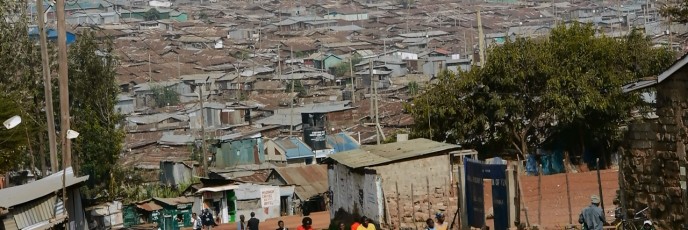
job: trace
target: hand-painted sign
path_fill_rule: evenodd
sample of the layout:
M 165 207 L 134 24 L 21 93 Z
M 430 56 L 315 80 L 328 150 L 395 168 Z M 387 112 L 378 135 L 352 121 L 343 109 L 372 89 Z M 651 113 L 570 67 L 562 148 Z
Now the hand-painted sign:
M 272 187 L 268 188 L 261 188 L 261 204 L 263 208 L 267 207 L 278 206 L 280 203 L 280 197 L 279 188 L 277 187 Z
M 494 164 L 487 164 L 483 165 L 484 178 L 488 179 L 492 179 L 492 195 L 493 199 L 494 221 L 494 229 L 499 230 L 505 230 L 509 228 L 509 214 L 508 197 L 506 177 L 506 164 L 501 164 L 501 160 L 497 160 Z
M 464 162 L 465 164 L 465 182 L 466 204 L 468 223 L 471 227 L 480 228 L 485 225 L 484 200 L 483 185 L 483 166 L 482 162 L 468 158 L 465 158 Z

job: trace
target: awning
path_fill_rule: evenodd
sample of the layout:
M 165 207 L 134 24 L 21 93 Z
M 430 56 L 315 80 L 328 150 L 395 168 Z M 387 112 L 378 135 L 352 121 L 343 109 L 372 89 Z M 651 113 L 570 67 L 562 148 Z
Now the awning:
M 231 184 L 229 185 L 218 186 L 212 187 L 205 187 L 200 189 L 195 193 L 210 192 L 218 192 L 232 190 L 236 189 L 240 186 L 236 184 Z

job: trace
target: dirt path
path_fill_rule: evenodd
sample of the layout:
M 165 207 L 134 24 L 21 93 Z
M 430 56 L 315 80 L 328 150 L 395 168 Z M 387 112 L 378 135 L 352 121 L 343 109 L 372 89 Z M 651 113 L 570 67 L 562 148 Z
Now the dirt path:
M 569 223 L 568 201 L 566 189 L 565 174 L 542 176 L 542 202 L 541 229 L 561 229 Z M 571 216 L 573 224 L 577 224 L 578 216 L 582 209 L 590 204 L 590 195 L 599 193 L 596 172 L 570 173 L 569 176 L 572 212 Z M 528 218 L 531 225 L 538 224 L 538 191 L 537 187 L 538 181 L 538 176 L 521 176 L 521 185 L 524 193 L 523 200 L 528 210 Z M 618 170 L 602 170 L 601 176 L 606 216 L 608 221 L 614 220 L 612 215 L 614 209 L 613 200 L 619 187 L 618 182 Z M 490 209 L 492 205 L 491 190 L 490 184 L 486 182 L 485 193 L 485 197 L 486 211 Z M 521 218 L 525 223 L 525 212 L 522 212 Z M 487 220 L 492 230 L 492 220 Z

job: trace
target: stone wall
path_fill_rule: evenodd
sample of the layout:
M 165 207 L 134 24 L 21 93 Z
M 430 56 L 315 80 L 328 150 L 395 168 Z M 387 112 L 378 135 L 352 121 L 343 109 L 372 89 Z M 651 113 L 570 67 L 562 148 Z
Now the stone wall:
M 386 229 L 423 229 L 425 226 L 425 220 L 429 218 L 434 218 L 434 214 L 442 209 L 445 214 L 445 221 L 451 224 L 452 220 L 455 216 L 457 208 L 456 186 L 430 187 L 430 192 L 429 197 L 426 191 L 420 194 L 414 193 L 412 197 L 410 194 L 397 194 L 393 192 L 386 192 L 385 197 L 386 211 L 388 219 Z M 423 184 L 418 184 L 417 186 L 427 190 L 427 186 Z M 457 229 L 458 221 L 455 226 Z M 414 191 L 416 185 L 414 184 Z
M 456 212 L 457 201 L 456 188 L 450 180 L 451 168 L 448 152 L 437 155 L 426 157 L 380 166 L 372 167 L 381 178 L 385 204 L 385 218 L 386 226 L 390 229 L 409 229 L 423 228 L 427 218 L 434 218 L 434 214 L 443 209 L 449 223 Z
M 657 85 L 657 108 L 656 113 L 659 119 L 647 119 L 635 122 L 629 126 L 629 130 L 626 136 L 626 144 L 621 168 L 624 173 L 625 188 L 624 193 L 629 217 L 634 212 L 649 206 L 650 219 L 656 222 L 660 229 L 679 229 L 684 218 L 682 196 L 679 181 L 679 167 L 686 161 L 685 147 L 688 142 L 688 137 L 686 133 L 688 121 L 688 74 L 683 70 Z

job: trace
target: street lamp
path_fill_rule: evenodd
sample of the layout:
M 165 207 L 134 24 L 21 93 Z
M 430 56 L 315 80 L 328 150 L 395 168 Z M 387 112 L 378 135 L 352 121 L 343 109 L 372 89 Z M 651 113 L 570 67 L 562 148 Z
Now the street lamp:
M 4 121 L 3 124 L 6 129 L 11 129 L 15 127 L 21 123 L 21 117 L 17 115 L 14 116 Z

